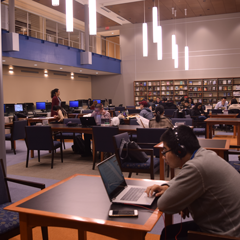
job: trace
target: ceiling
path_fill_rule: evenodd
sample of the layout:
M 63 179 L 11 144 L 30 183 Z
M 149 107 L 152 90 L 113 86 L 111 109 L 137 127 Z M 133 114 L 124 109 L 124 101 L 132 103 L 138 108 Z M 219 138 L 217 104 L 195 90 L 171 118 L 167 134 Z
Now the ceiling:
M 96 0 L 97 4 L 97 27 L 100 28 L 115 26 L 127 23 L 144 23 L 144 2 L 145 4 L 145 22 L 152 22 L 152 7 L 160 5 L 160 20 L 169 20 L 175 18 L 172 14 L 172 10 L 173 6 L 177 12 L 176 19 L 185 18 L 184 9 L 187 9 L 187 17 L 192 17 L 222 14 L 240 12 L 240 0 L 144 0 Z M 73 0 L 74 8 L 74 18 L 75 18 L 84 22 L 84 6 L 87 2 L 87 0 Z M 62 13 L 65 13 L 65 0 L 60 0 L 60 5 L 56 7 L 51 6 L 51 0 L 32 0 L 34 1 L 56 10 Z M 120 17 L 122 20 L 120 21 Z

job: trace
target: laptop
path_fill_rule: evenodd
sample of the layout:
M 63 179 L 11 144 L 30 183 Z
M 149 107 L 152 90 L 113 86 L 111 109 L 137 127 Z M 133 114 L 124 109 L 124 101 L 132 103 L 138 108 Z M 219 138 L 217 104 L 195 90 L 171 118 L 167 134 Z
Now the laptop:
M 80 122 L 81 120 L 82 127 L 87 127 L 96 126 L 96 123 L 94 117 L 80 117 Z
M 150 206 L 153 202 L 155 198 L 155 196 L 151 197 L 148 197 L 146 193 L 145 194 L 146 187 L 141 186 L 127 185 L 115 155 L 112 155 L 112 156 L 97 165 L 102 180 L 106 190 L 109 198 L 111 202 L 117 203 L 134 204 L 142 205 L 146 205 Z

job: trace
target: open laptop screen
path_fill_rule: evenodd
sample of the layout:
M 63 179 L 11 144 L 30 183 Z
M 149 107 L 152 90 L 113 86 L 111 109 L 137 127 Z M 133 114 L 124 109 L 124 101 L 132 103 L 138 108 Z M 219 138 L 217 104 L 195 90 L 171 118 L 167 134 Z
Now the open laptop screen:
M 99 171 L 109 197 L 110 201 L 124 189 L 127 185 L 115 155 L 112 155 L 111 157 L 102 162 L 98 164 L 98 169 Z

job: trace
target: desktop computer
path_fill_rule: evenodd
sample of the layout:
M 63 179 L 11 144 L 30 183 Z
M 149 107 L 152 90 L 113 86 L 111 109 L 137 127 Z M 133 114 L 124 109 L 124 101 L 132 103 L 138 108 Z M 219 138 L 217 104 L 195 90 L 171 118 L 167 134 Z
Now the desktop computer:
M 77 100 L 73 101 L 69 101 L 69 107 L 72 108 L 78 108 L 79 106 L 79 101 Z
M 24 108 L 23 109 L 23 104 L 14 104 L 14 111 L 17 112 L 23 112 Z
M 46 103 L 44 102 L 36 102 L 36 110 L 41 110 L 43 113 L 46 109 Z
M 7 115 L 14 114 L 15 111 L 14 106 L 16 104 L 5 104 L 5 112 Z

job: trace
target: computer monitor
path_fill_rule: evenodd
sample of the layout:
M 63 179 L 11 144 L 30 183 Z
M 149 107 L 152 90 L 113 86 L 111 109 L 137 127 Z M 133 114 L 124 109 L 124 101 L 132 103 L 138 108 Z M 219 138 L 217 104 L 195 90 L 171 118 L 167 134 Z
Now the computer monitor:
M 112 104 L 112 99 L 108 99 L 108 103 L 111 104 Z
M 105 104 L 105 100 L 101 100 L 101 102 L 104 106 Z
M 51 112 L 51 108 L 52 104 L 51 102 L 46 102 L 46 110 L 47 112 Z
M 46 103 L 44 102 L 36 102 L 36 110 L 46 110 Z
M 97 101 L 98 104 L 102 103 L 101 102 L 101 100 L 99 99 L 93 99 L 93 103 L 95 101 Z
M 16 112 L 14 110 L 14 105 L 16 104 L 5 104 L 5 110 L 7 114 L 8 114 Z
M 24 103 L 24 108 L 28 111 L 33 111 L 34 109 L 34 104 L 32 103 Z
M 76 101 L 69 101 L 69 107 L 74 108 L 78 108 L 79 107 L 79 103 L 78 100 Z
M 4 113 L 6 113 L 6 108 L 4 103 Z
M 66 104 L 66 101 L 61 101 L 61 107 L 63 107 L 64 108 Z
M 14 107 L 14 111 L 17 112 L 22 112 L 23 110 L 23 104 L 15 104 Z

